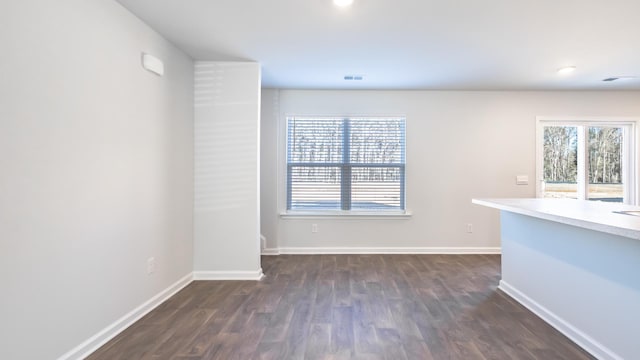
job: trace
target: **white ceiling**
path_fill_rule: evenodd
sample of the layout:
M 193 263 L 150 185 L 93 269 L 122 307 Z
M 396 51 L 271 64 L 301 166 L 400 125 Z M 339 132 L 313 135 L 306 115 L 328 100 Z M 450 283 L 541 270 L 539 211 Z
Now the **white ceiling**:
M 197 60 L 248 60 L 262 63 L 264 87 L 332 89 L 630 89 L 640 90 L 640 0 L 356 0 L 350 8 L 337 8 L 328 0 L 117 0 L 124 6 Z M 559 76 L 556 69 L 573 64 L 578 70 L 567 76 Z M 605 77 L 638 75 L 638 79 L 601 82 Z M 364 75 L 364 81 L 344 81 L 346 74 Z

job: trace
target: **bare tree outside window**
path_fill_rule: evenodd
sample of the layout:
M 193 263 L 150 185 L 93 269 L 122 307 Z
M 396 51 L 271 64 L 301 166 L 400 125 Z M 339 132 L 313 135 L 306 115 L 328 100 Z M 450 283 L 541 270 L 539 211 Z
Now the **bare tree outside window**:
M 624 193 L 622 172 L 623 156 L 623 129 L 620 127 L 588 126 L 586 136 L 586 157 L 583 161 L 587 162 L 588 181 L 586 199 L 616 202 L 623 202 Z M 543 138 L 543 162 L 544 197 L 578 198 L 577 182 L 579 177 L 578 170 L 578 146 L 585 146 L 579 144 L 578 137 L 579 126 L 545 126 Z

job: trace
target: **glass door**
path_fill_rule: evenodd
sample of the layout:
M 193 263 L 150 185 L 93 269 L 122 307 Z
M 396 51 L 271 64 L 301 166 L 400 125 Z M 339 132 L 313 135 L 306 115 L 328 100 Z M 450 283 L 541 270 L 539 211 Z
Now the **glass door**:
M 633 175 L 635 171 L 633 160 L 632 144 L 633 124 L 597 122 L 555 121 L 539 121 L 538 132 L 537 176 L 539 181 L 538 196 L 546 198 L 567 198 L 611 202 L 635 203 L 633 187 L 634 181 Z

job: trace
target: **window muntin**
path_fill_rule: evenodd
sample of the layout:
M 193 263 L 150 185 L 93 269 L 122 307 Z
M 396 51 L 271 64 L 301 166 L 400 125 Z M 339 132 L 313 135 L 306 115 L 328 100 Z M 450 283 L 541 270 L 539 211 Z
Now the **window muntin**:
M 296 117 L 287 117 L 287 210 L 318 211 L 396 211 L 405 209 L 405 119 L 400 117 Z

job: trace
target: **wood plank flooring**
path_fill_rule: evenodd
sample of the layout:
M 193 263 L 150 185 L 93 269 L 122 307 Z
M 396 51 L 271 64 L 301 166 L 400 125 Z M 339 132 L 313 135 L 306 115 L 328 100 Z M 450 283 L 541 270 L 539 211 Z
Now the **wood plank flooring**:
M 90 360 L 173 359 L 177 360 L 214 359 L 409 359 L 593 359 L 586 352 L 496 288 L 500 277 L 500 257 L 496 255 L 342 255 L 286 256 L 262 257 L 262 264 L 266 277 L 261 281 L 200 281 L 194 282 L 91 355 Z

